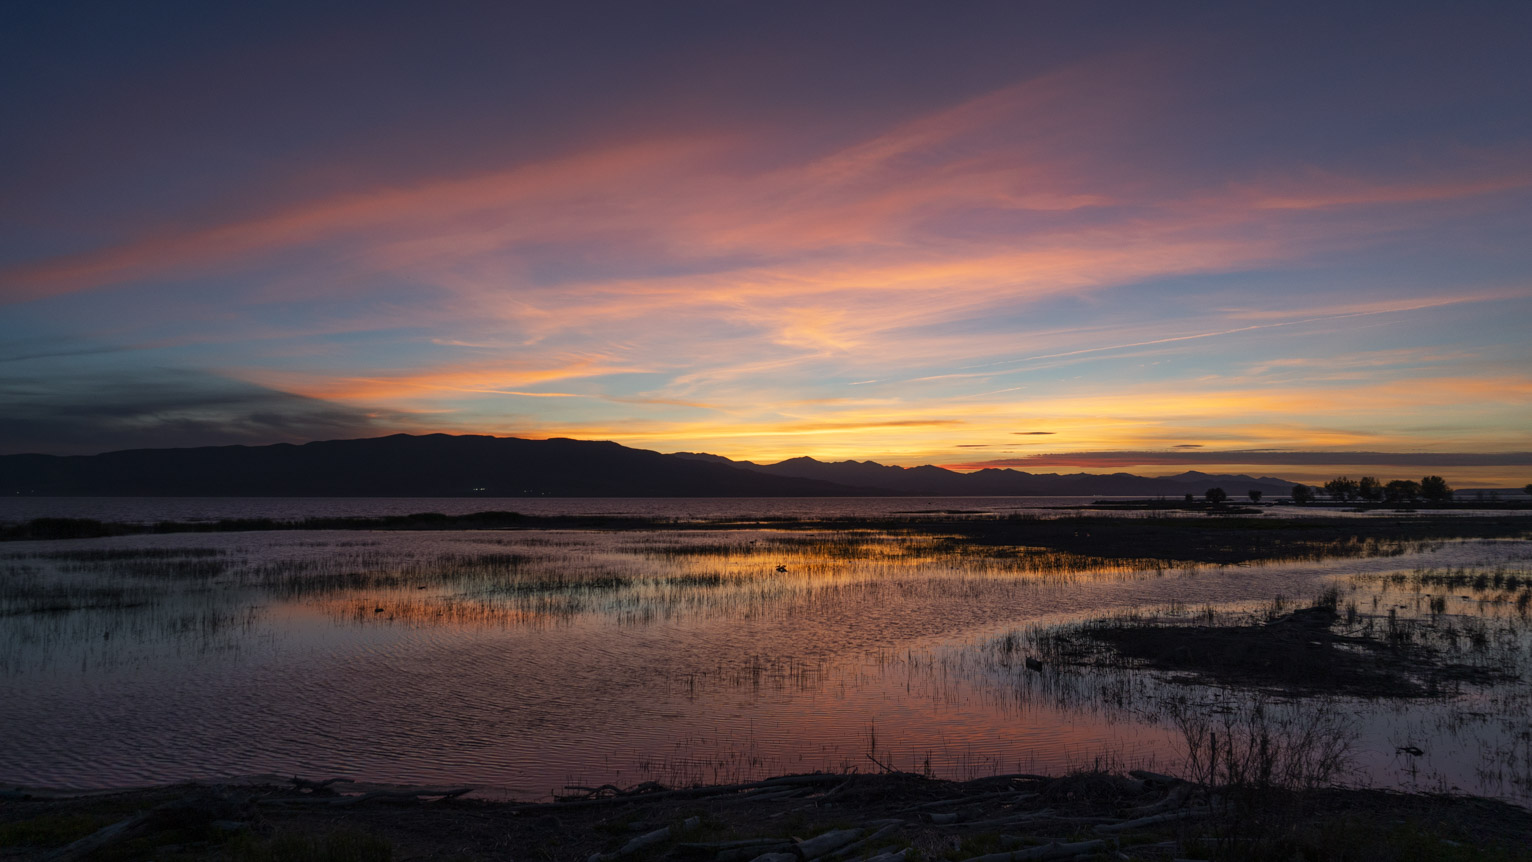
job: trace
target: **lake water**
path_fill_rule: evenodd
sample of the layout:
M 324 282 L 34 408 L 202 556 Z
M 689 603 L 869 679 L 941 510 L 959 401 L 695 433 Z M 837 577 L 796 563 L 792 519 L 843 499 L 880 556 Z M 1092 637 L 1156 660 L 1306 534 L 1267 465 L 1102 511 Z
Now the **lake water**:
M 457 515 L 486 511 L 511 511 L 534 516 L 621 516 L 683 521 L 760 518 L 830 519 L 864 517 L 916 517 L 937 513 L 980 517 L 1022 514 L 1039 517 L 1070 517 L 1098 498 L 1089 496 L 957 497 L 606 498 L 478 497 L 455 498 L 307 497 L 44 497 L 15 495 L 0 498 L 0 523 L 16 523 L 42 517 L 83 518 L 122 523 L 188 522 L 259 518 L 294 520 L 310 517 L 378 517 L 430 512 Z M 1308 507 L 1261 503 L 1262 512 L 1271 517 L 1402 517 L 1400 513 L 1387 510 L 1352 511 L 1328 506 Z M 1113 510 L 1091 510 L 1090 515 L 1105 517 L 1203 517 L 1201 512 Z M 1463 516 L 1488 514 L 1532 517 L 1532 510 L 1482 510 L 1456 509 L 1430 513 Z M 1147 497 L 1109 497 L 1114 500 L 1156 499 Z
M 1525 571 L 1531 553 L 1526 542 L 1459 542 L 1389 548 L 1386 555 L 1233 567 L 1141 568 L 1031 549 L 976 549 L 937 540 L 853 530 L 831 532 L 653 530 L 634 532 L 299 532 L 163 535 L 0 545 L 0 783 L 94 788 L 267 773 L 406 783 L 473 783 L 505 797 L 544 798 L 566 785 L 743 780 L 794 771 L 898 768 L 957 778 L 1012 771 L 1054 772 L 1097 764 L 1175 768 L 1186 751 L 1178 725 L 1132 701 L 1168 697 L 1148 673 L 1125 680 L 1066 668 L 1032 674 L 996 652 L 996 643 L 1080 618 L 1147 608 L 1170 613 L 1263 607 L 1279 595 L 1301 602 L 1336 582 L 1366 610 L 1422 616 L 1422 594 L 1384 587 L 1390 577 L 1426 570 Z M 1532 743 L 1518 738 L 1530 700 L 1526 682 L 1438 703 L 1405 707 L 1337 703 L 1360 731 L 1357 780 L 1390 786 L 1451 787 L 1518 798 L 1532 790 Z M 839 501 L 716 501 L 740 509 L 707 510 L 701 500 L 640 504 L 679 517 L 822 513 Z M 1526 618 L 1466 588 L 1445 614 L 1493 621 L 1516 652 Z M 242 500 L 203 516 L 302 516 L 324 501 Z M 438 500 L 361 500 L 339 515 L 482 510 L 482 499 L 455 510 Z M 632 501 L 541 501 L 553 511 L 632 513 Z M 978 510 L 981 506 L 878 499 L 887 511 Z M 143 519 L 179 518 L 185 501 L 157 501 Z M 93 501 L 92 518 L 131 510 L 136 501 Z M 1421 757 L 1398 755 L 1407 742 L 1427 750 Z
M 106 521 L 141 523 L 169 520 L 182 522 L 240 518 L 300 519 L 307 517 L 377 517 L 429 512 L 457 515 L 494 510 L 512 511 L 528 515 L 627 516 L 660 519 L 691 520 L 731 518 L 797 518 L 878 517 L 943 512 L 1001 515 L 1017 512 L 1042 513 L 1091 503 L 1094 497 L 882 497 L 742 498 L 548 498 L 537 497 L 399 498 L 351 497 L 335 498 L 229 497 L 11 497 L 0 497 L 0 522 L 18 522 L 40 517 L 91 518 Z

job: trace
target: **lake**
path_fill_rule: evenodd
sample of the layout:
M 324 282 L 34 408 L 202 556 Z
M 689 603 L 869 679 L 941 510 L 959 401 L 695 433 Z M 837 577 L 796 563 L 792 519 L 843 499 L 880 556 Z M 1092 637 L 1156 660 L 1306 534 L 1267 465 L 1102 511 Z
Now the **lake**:
M 1514 589 L 1430 586 L 1429 572 L 1525 574 L 1532 552 L 1527 541 L 1486 540 L 1399 544 L 1331 557 L 1231 566 L 1112 561 L 1034 548 L 979 549 L 931 535 L 854 530 L 813 531 L 733 530 L 202 533 L 0 544 L 0 784 L 102 787 L 265 774 L 407 783 L 472 782 L 508 798 L 546 798 L 568 785 L 737 781 L 788 772 L 899 769 L 955 778 L 1003 772 L 1055 772 L 1098 765 L 1176 770 L 1186 754 L 1186 730 L 1165 707 L 1178 699 L 1215 716 L 1241 696 L 1204 686 L 1175 686 L 1152 674 L 1021 666 L 1028 639 L 1051 627 L 1109 614 L 1256 613 L 1280 598 L 1291 608 L 1335 585 L 1362 614 L 1484 631 L 1485 647 L 1462 646 L 1470 661 L 1526 660 L 1527 612 Z M 1525 798 L 1532 789 L 1532 743 L 1524 731 L 1530 691 L 1523 681 L 1406 704 L 1338 700 L 1324 707 L 1356 731 L 1353 782 Z M 874 501 L 815 500 L 513 501 L 531 514 L 601 512 L 685 518 L 999 510 L 1024 503 L 879 498 Z M 486 501 L 359 500 L 322 510 L 331 500 L 81 500 L 41 514 L 144 519 L 477 511 Z M 1313 706 L 1273 702 L 1272 711 Z

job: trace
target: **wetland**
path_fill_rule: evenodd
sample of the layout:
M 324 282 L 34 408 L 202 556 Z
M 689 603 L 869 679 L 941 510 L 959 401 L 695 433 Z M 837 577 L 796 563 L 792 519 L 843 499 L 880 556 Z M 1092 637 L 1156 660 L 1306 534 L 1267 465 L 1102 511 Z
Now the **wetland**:
M 1173 775 L 1202 787 L 1256 786 L 1303 792 L 1445 793 L 1525 805 L 1532 796 L 1532 545 L 1525 516 L 1498 514 L 1392 517 L 1146 517 L 1139 513 L 998 514 L 970 503 L 929 512 L 715 519 L 578 513 L 417 515 L 300 521 L 101 522 L 79 538 L 37 538 L 60 524 L 11 523 L 0 564 L 0 786 L 80 791 L 181 782 L 279 784 L 292 776 L 394 786 L 468 785 L 486 805 L 547 805 L 585 790 L 738 785 L 793 773 L 908 777 L 960 789 L 997 775 Z

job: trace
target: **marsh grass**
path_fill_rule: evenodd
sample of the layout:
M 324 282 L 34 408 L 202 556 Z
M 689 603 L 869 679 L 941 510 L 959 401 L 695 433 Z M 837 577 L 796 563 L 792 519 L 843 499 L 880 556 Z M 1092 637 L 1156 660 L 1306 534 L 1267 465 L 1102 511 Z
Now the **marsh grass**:
M 1218 703 L 1212 708 L 1183 694 L 1166 700 L 1165 713 L 1185 741 L 1184 770 L 1190 781 L 1218 789 L 1228 797 L 1277 789 L 1304 791 L 1330 786 L 1355 775 L 1354 747 L 1357 737 L 1351 715 L 1341 700 L 1333 697 L 1282 702 L 1262 695 Z
M 197 538 L 198 546 L 22 547 L 0 556 L 0 668 L 15 674 L 40 650 L 78 648 L 96 662 L 118 661 L 126 642 L 173 644 L 176 652 L 231 648 L 280 607 L 301 608 L 340 628 L 537 629 L 588 625 L 593 634 L 665 623 L 714 626 L 732 652 L 691 662 L 671 685 L 704 700 L 722 689 L 779 694 L 826 691 L 832 677 L 823 656 L 886 649 L 891 642 L 992 628 L 1069 593 L 1075 585 L 1168 591 L 1183 577 L 1189 585 L 1210 567 L 1121 552 L 1089 554 L 1092 524 L 1081 522 L 1080 549 L 970 541 L 970 537 L 903 530 L 788 530 L 475 533 L 377 537 L 284 536 Z M 1470 589 L 1485 572 L 1464 570 L 1472 602 L 1443 594 L 1430 578 L 1377 579 L 1370 594 L 1342 585 L 1309 602 L 1285 600 L 1221 610 L 1198 597 L 1112 618 L 1108 629 L 1267 626 L 1305 603 L 1328 609 L 1346 642 L 1331 645 L 1366 659 L 1384 647 L 1410 660 L 1436 650 L 1479 676 L 1410 676 L 1423 698 L 1448 699 L 1467 693 L 1498 700 L 1483 707 L 1498 716 L 1515 714 L 1518 702 L 1489 684 L 1520 638 L 1515 595 L 1508 592 L 1523 570 L 1489 573 L 1482 592 Z M 994 645 L 962 660 L 907 654 L 877 661 L 868 675 L 910 675 L 930 702 L 958 710 L 975 680 L 1003 680 L 1015 690 L 986 696 L 1048 703 L 1132 726 L 1174 723 L 1167 702 L 1181 684 L 1146 671 L 1147 663 L 1082 634 L 1090 622 L 1061 627 L 1025 626 L 997 636 Z M 1403 553 L 1425 544 L 1368 540 L 1340 542 L 1279 557 L 1284 561 Z M 650 761 L 656 771 L 757 775 L 768 767 L 730 749 L 699 763 Z M 1504 745 L 1481 765 L 1484 774 L 1512 784 L 1528 773 L 1528 744 Z M 896 751 L 899 769 L 930 769 L 930 753 Z M 1079 672 L 1058 672 L 1082 644 L 1095 651 Z M 1051 667 L 1043 675 L 1026 671 L 1022 660 L 1036 654 Z M 758 634 L 754 642 L 729 638 L 735 621 Z M 1244 750 L 1237 739 L 1220 734 L 1221 744 Z M 1247 571 L 1219 569 L 1220 579 Z M 938 752 L 948 763 L 962 753 Z
M 1380 745 L 1393 757 L 1398 783 L 1446 791 L 1461 784 L 1516 799 L 1532 798 L 1532 733 L 1524 719 L 1532 708 L 1532 624 L 1516 605 L 1525 570 L 1496 564 L 1361 575 L 1336 581 L 1304 603 L 1278 597 L 1267 603 L 1217 608 L 1173 603 L 1047 626 L 1029 625 L 996 636 L 971 650 L 973 665 L 1020 699 L 1167 725 L 1182 739 L 1182 772 L 1197 781 L 1235 789 L 1227 799 L 1268 805 L 1273 792 L 1301 794 L 1358 776 L 1358 734 L 1366 727 L 1370 778 L 1379 780 Z M 1464 752 L 1448 760 L 1420 759 L 1420 750 Z M 1256 816 L 1244 813 L 1271 829 L 1289 829 L 1293 822 Z M 1046 669 L 1040 674 L 1023 669 L 1022 656 L 1040 657 Z M 1395 728 L 1385 739 L 1376 735 L 1383 726 Z

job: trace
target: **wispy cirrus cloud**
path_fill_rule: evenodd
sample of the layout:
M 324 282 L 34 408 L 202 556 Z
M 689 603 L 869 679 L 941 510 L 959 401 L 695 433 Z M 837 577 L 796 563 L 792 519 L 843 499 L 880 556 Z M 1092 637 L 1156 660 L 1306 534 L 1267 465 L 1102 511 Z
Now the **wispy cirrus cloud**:
M 895 110 L 824 104 L 772 113 L 775 103 L 688 115 L 680 109 L 695 81 L 634 84 L 631 113 L 542 130 L 552 115 L 528 116 L 514 136 L 463 159 L 425 145 L 452 139 L 452 127 L 396 131 L 423 156 L 397 168 L 305 189 L 301 177 L 347 176 L 346 152 L 321 148 L 292 151 L 285 194 L 215 194 L 195 213 L 146 200 L 137 222 L 58 244 L 74 251 L 30 258 L 12 251 L 0 288 L 17 331 L 70 323 L 78 340 L 144 345 L 129 361 L 183 363 L 260 386 L 384 416 L 432 416 L 440 429 L 599 437 L 759 459 L 768 455 L 879 455 L 907 463 L 982 447 L 1123 452 L 1175 447 L 1409 447 L 1436 416 L 1451 412 L 1455 433 L 1428 432 L 1444 447 L 1521 450 L 1531 359 L 1512 328 L 1532 294 L 1523 258 L 1482 236 L 1519 231 L 1532 196 L 1531 141 L 1506 133 L 1469 149 L 1451 134 L 1380 145 L 1296 120 L 1316 96 L 1261 110 L 1308 145 L 1278 146 L 1196 69 L 1225 68 L 1208 41 L 1182 35 L 1153 52 L 1097 48 L 947 89 Z

